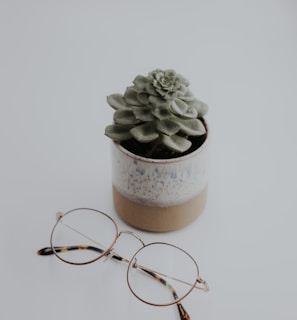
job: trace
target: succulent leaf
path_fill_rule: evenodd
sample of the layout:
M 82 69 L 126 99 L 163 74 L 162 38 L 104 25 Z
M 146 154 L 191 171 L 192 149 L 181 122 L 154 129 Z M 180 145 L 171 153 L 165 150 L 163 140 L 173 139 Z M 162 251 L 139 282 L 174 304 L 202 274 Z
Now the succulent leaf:
M 115 125 L 110 125 L 105 128 L 105 135 L 115 141 L 122 141 L 127 140 L 132 138 L 132 136 L 130 132 L 131 126 L 127 126 L 119 125 L 113 124 Z
M 161 135 L 161 140 L 164 145 L 169 149 L 175 152 L 181 153 L 184 152 L 190 148 L 192 144 L 187 138 L 176 135 L 170 136 L 165 135 Z
M 176 114 L 182 116 L 187 112 L 188 106 L 185 102 L 179 99 L 176 99 L 171 102 L 171 110 Z
M 158 138 L 159 136 L 159 134 L 155 127 L 155 123 L 154 122 L 150 122 L 135 127 L 130 130 L 131 135 L 138 141 L 142 143 L 147 143 L 152 141 Z
M 146 92 L 151 95 L 154 96 L 158 96 L 158 94 L 155 89 L 152 83 L 148 82 L 147 82 L 146 86 L 145 91 Z
M 206 133 L 206 130 L 201 120 L 197 119 L 181 119 L 175 118 L 173 121 L 177 123 L 179 126 L 180 127 L 180 131 L 189 136 L 198 136 L 202 135 Z
M 183 96 L 179 96 L 179 100 L 180 99 L 184 101 L 187 102 L 191 101 L 196 100 L 196 99 L 190 90 L 188 89 L 184 94 Z
M 168 107 L 169 105 L 169 101 L 164 99 L 160 97 L 150 95 L 148 99 L 150 103 L 154 106 L 163 107 Z
M 157 130 L 166 135 L 171 136 L 177 133 L 180 129 L 180 127 L 178 123 L 173 121 L 169 119 L 167 119 L 163 120 L 157 121 L 156 126 Z
M 179 92 L 178 96 L 184 96 L 186 94 L 187 90 L 188 90 L 186 85 L 185 84 L 181 84 L 179 89 L 178 92 Z
M 148 79 L 145 77 L 141 75 L 137 75 L 134 80 L 133 83 L 137 89 L 141 90 L 145 90 L 148 82 Z
M 129 109 L 122 109 L 115 111 L 113 117 L 114 121 L 116 124 L 127 125 L 132 125 L 136 124 L 140 122 L 135 116 L 133 110 Z
M 206 115 L 208 111 L 208 105 L 205 103 L 201 101 L 197 100 L 199 104 L 198 117 L 202 118 L 202 117 Z
M 142 92 L 141 92 L 137 94 L 137 99 L 141 104 L 142 105 L 148 105 L 149 103 L 149 94 Z
M 118 110 L 119 109 L 123 109 L 128 107 L 128 106 L 124 100 L 122 95 L 120 94 L 112 94 L 108 96 L 107 97 L 107 101 L 110 106 L 114 109 Z
M 133 106 L 132 109 L 134 113 L 135 117 L 141 121 L 147 122 L 148 121 L 152 121 L 156 119 L 156 118 L 151 112 L 151 108 L 147 107 L 139 107 Z
M 138 100 L 137 98 L 138 92 L 132 87 L 128 87 L 123 97 L 124 100 L 127 104 L 137 106 L 141 106 L 141 104 Z
M 161 120 L 167 119 L 171 117 L 172 117 L 172 115 L 170 111 L 169 112 L 168 108 L 164 107 L 152 107 L 151 110 L 153 111 L 151 111 L 153 115 L 157 118 Z
M 189 104 L 188 107 L 187 111 L 184 113 L 183 117 L 185 118 L 194 119 L 198 117 L 198 112 L 197 108 L 193 107 Z

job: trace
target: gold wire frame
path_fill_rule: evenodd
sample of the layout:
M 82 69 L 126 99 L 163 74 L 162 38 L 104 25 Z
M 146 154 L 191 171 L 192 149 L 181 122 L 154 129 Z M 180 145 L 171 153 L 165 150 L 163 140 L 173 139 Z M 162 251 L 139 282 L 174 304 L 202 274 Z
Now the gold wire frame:
M 50 244 L 53 251 L 53 253 L 57 258 L 66 263 L 74 265 L 84 265 L 92 263 L 109 254 L 114 246 L 119 236 L 118 227 L 115 221 L 110 216 L 105 213 L 95 209 L 87 208 L 77 208 L 69 211 L 63 214 L 64 213 L 58 212 L 56 215 L 56 222 L 52 230 L 50 238 Z M 61 257 L 56 250 L 54 245 L 53 244 L 53 239 L 54 233 L 62 218 L 66 217 L 67 215 L 77 211 L 81 211 L 83 210 L 87 210 L 95 212 L 104 216 L 112 222 L 115 228 L 115 235 L 114 239 L 108 248 L 103 251 L 102 254 L 95 258 L 87 261 L 78 263 L 79 262 L 72 262 Z M 84 249 L 90 249 L 87 247 L 81 247 L 77 246 L 77 250 Z M 59 252 L 64 251 L 62 250 L 67 251 L 67 247 L 63 247 Z M 80 231 L 74 230 L 75 232 L 79 232 Z
M 155 306 L 167 306 L 179 303 L 191 293 L 194 288 L 201 289 L 208 292 L 208 287 L 203 288 L 195 286 L 198 282 L 203 284 L 206 283 L 199 275 L 199 268 L 197 263 L 193 257 L 186 251 L 175 245 L 163 242 L 154 242 L 146 245 L 138 250 L 131 259 L 128 266 L 126 279 L 130 290 L 135 297 L 141 301 L 147 304 Z M 197 275 L 195 283 L 190 283 L 170 276 L 137 264 L 137 255 L 142 251 L 148 247 L 155 245 L 164 245 L 172 247 L 182 252 L 191 259 L 194 265 Z M 190 288 L 184 295 L 178 298 L 171 302 L 167 303 L 162 303 L 158 304 L 156 303 L 152 303 L 144 299 L 140 295 L 136 294 L 129 280 L 129 273 L 130 269 L 135 267 L 151 274 L 157 281 L 162 282 L 162 276 L 179 282 L 189 286 Z M 170 289 L 173 295 L 175 294 L 175 290 L 171 285 L 167 285 L 168 289 Z
M 95 209 L 87 208 L 77 208 L 64 213 L 58 212 L 56 218 L 56 222 L 52 230 L 50 237 L 50 247 L 46 247 L 37 251 L 38 255 L 50 255 L 54 254 L 58 259 L 66 263 L 74 265 L 84 265 L 92 263 L 103 257 L 109 256 L 111 258 L 128 263 L 128 266 L 126 276 L 127 283 L 130 290 L 134 297 L 147 304 L 154 306 L 164 306 L 177 305 L 181 320 L 191 319 L 188 314 L 180 302 L 192 292 L 194 288 L 203 290 L 205 292 L 209 290 L 207 282 L 199 276 L 199 270 L 198 265 L 194 258 L 185 250 L 171 244 L 163 242 L 155 242 L 145 245 L 141 237 L 132 231 L 123 231 L 119 232 L 118 226 L 113 218 L 105 213 Z M 97 247 L 80 245 L 60 247 L 55 247 L 53 243 L 53 239 L 56 228 L 64 217 L 72 213 L 81 210 L 89 210 L 95 212 L 104 216 L 112 222 L 115 228 L 115 236 L 112 242 L 108 248 L 104 249 L 97 248 Z M 157 244 L 167 245 L 179 250 L 188 256 L 193 262 L 197 272 L 197 280 L 192 284 L 179 279 L 177 279 L 142 266 L 137 264 L 135 258 L 139 252 L 148 247 Z M 147 301 L 135 293 L 129 281 L 129 270 L 134 267 L 136 267 L 149 274 L 158 281 L 167 286 L 172 292 L 173 296 L 177 295 L 177 298 L 171 302 L 162 304 L 158 304 Z M 142 247 L 138 250 L 130 260 L 128 260 L 114 253 L 113 252 L 113 247 L 118 239 L 123 233 L 131 235 L 141 242 Z M 71 250 L 94 250 L 101 254 L 96 258 L 82 262 L 73 262 L 62 258 L 58 253 L 69 251 Z M 179 297 L 172 286 L 161 277 L 164 276 L 188 285 L 190 288 L 183 296 Z M 73 229 L 73 231 L 77 232 L 95 243 L 97 242 L 80 233 L 78 230 Z M 197 286 L 199 284 L 203 285 L 203 287 Z

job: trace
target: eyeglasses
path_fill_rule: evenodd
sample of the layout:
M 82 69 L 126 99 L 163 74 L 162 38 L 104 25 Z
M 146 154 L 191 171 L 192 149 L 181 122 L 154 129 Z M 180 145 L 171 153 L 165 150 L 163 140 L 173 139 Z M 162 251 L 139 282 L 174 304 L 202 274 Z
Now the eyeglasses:
M 184 250 L 172 244 L 161 242 L 155 242 L 146 245 L 140 237 L 135 233 L 131 231 L 123 231 L 119 232 L 117 224 L 111 217 L 104 213 L 94 209 L 86 208 L 76 208 L 65 213 L 57 212 L 57 220 L 52 230 L 50 238 L 50 247 L 46 247 L 36 252 L 40 255 L 54 255 L 65 263 L 76 265 L 85 265 L 96 261 L 103 257 L 107 257 L 115 261 L 121 261 L 128 264 L 126 279 L 129 288 L 135 297 L 145 303 L 156 306 L 168 306 L 176 303 L 181 320 L 190 319 L 188 314 L 180 302 L 194 289 L 209 290 L 207 283 L 199 274 L 198 264 L 191 255 Z M 122 234 L 127 234 L 133 236 L 141 243 L 141 247 L 133 256 L 130 260 L 119 255 L 114 249 L 115 243 Z

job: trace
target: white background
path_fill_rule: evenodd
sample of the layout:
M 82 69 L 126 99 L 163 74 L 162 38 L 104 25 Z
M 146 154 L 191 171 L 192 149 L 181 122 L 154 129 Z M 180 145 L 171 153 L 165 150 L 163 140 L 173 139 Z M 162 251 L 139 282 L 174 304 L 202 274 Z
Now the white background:
M 69 266 L 52 257 L 37 257 L 36 250 L 48 244 L 56 212 L 82 206 L 97 208 L 108 213 L 117 220 L 121 229 L 132 229 L 119 220 L 113 208 L 111 190 L 110 140 L 104 136 L 104 127 L 112 122 L 112 111 L 106 102 L 106 95 L 117 92 L 122 93 L 137 74 L 146 74 L 156 68 L 172 68 L 189 79 L 196 97 L 208 103 L 210 108 L 207 118 L 211 131 L 209 170 L 209 196 L 206 210 L 197 221 L 185 229 L 165 234 L 138 232 L 146 242 L 166 241 L 187 249 L 198 261 L 201 273 L 209 282 L 211 291 L 207 294 L 196 290 L 183 302 L 192 319 L 254 319 L 297 319 L 297 299 L 296 206 L 297 152 L 296 148 L 297 86 L 297 2 L 293 0 L 214 1 L 210 0 L 150 0 L 44 1 L 0 0 L 0 294 L 0 320 L 25 319 L 143 319 L 179 319 L 175 307 L 150 307 L 134 298 L 126 285 L 124 265 L 107 261 L 81 267 Z

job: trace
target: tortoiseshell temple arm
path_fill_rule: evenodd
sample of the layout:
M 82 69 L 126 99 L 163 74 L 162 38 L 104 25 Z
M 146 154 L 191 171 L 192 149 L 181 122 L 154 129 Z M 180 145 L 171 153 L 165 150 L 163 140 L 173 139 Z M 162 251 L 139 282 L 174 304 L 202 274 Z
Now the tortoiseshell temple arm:
M 54 247 L 56 253 L 57 252 L 64 252 L 76 250 L 88 250 L 95 251 L 101 253 L 103 252 L 103 250 L 99 248 L 90 246 L 82 245 L 78 245 L 76 246 L 68 246 Z M 37 251 L 37 254 L 40 255 L 50 255 L 54 254 L 54 252 L 52 248 L 50 247 L 46 247 Z
M 91 246 L 83 245 L 77 245 L 75 246 L 68 246 L 54 247 L 55 252 L 64 252 L 78 250 L 89 250 L 97 252 L 102 253 L 105 251 L 100 248 Z M 46 247 L 37 251 L 37 254 L 40 255 L 50 255 L 54 254 L 54 252 L 52 248 L 50 247 Z M 121 261 L 125 259 L 113 253 L 111 258 Z
M 175 300 L 178 300 L 179 298 L 174 288 L 164 279 L 155 273 L 142 267 L 138 265 L 135 265 L 135 267 L 143 271 L 154 278 L 154 279 L 158 281 L 168 288 L 171 292 Z M 183 320 L 190 320 L 190 316 L 182 305 L 181 303 L 177 303 L 177 307 L 180 315 L 180 319 Z
M 178 300 L 178 296 L 175 290 L 166 280 L 162 278 L 158 275 L 157 274 L 138 265 L 135 265 L 135 267 L 143 271 L 154 278 L 154 279 L 167 287 L 171 292 L 175 300 Z M 55 252 L 64 252 L 76 250 L 88 250 L 95 251 L 101 253 L 105 251 L 100 248 L 91 246 L 83 245 L 77 245 L 75 246 L 68 246 L 54 247 Z M 183 320 L 190 320 L 190 316 L 184 308 L 181 303 L 176 303 L 180 315 L 180 319 Z M 37 251 L 38 256 L 39 255 L 51 255 L 55 253 L 51 247 L 46 247 Z M 123 261 L 128 262 L 127 260 L 116 254 L 112 253 L 112 254 L 111 258 L 119 261 Z

